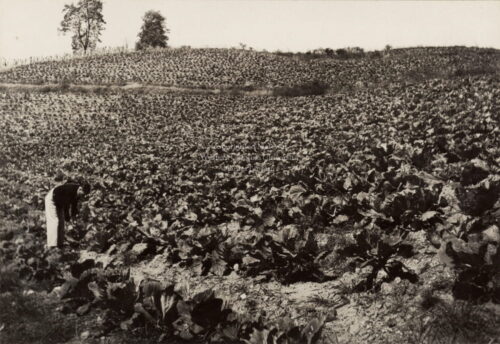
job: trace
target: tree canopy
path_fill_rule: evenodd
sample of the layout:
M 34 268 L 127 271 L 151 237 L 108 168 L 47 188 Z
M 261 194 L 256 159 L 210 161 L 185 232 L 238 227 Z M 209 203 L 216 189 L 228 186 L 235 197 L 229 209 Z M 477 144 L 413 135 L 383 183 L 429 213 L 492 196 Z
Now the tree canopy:
M 64 17 L 61 23 L 60 29 L 63 33 L 72 32 L 72 48 L 73 52 L 77 52 L 81 51 L 85 52 L 95 49 L 98 42 L 100 42 L 99 36 L 104 28 L 105 21 L 102 14 L 102 9 L 103 5 L 101 0 L 79 0 L 77 4 L 66 4 L 63 9 Z
M 159 11 L 150 10 L 146 12 L 143 18 L 143 24 L 140 33 L 138 34 L 139 40 L 136 44 L 136 49 L 140 50 L 144 49 L 148 47 L 166 47 L 168 39 L 167 33 L 170 31 L 165 27 L 165 17 L 162 16 Z

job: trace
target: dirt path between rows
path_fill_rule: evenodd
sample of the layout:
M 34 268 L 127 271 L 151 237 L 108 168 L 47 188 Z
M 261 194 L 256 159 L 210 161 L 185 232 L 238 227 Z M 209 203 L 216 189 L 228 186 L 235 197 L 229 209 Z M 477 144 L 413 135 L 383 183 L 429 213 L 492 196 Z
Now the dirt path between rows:
M 176 93 L 199 94 L 233 94 L 253 96 L 268 96 L 272 94 L 272 90 L 268 89 L 263 89 L 247 90 L 243 88 L 194 88 L 174 86 L 151 85 L 136 83 L 132 83 L 124 85 L 109 85 L 87 84 L 65 84 L 63 85 L 54 83 L 40 84 L 5 83 L 0 83 L 0 90 L 28 91 L 39 92 L 53 92 L 57 91 L 72 92 L 102 93 L 107 92 L 120 92 L 143 93 Z

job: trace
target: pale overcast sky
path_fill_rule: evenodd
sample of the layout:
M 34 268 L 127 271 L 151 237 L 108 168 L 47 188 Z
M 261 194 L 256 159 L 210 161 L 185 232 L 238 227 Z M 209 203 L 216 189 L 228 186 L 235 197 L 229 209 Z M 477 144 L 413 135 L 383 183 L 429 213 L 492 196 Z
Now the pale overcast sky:
M 336 48 L 350 46 L 360 46 L 367 50 L 381 49 L 387 44 L 397 47 L 451 45 L 461 45 L 500 48 L 500 1 L 366 1 L 216 0 L 104 0 L 103 14 L 107 22 L 100 46 L 134 46 L 141 24 L 143 14 L 149 9 L 158 10 L 167 18 L 167 26 L 170 30 L 170 45 L 176 47 L 184 45 L 195 47 L 226 47 L 237 46 L 240 42 L 260 50 L 304 51 L 321 47 Z M 62 36 L 57 30 L 62 17 L 62 5 L 78 0 L 0 0 L 0 57 L 11 59 L 61 54 L 70 52 L 70 36 Z

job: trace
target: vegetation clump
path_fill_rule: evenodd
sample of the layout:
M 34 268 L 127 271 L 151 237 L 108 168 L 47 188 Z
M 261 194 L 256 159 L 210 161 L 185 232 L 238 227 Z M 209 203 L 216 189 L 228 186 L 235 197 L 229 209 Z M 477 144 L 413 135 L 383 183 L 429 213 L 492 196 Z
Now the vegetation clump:
M 165 17 L 163 17 L 159 11 L 150 11 L 146 12 L 143 18 L 143 24 L 140 31 L 139 36 L 139 40 L 136 44 L 136 50 L 142 50 L 148 48 L 163 48 L 167 47 L 168 35 L 167 37 L 168 30 L 165 26 Z
M 70 32 L 73 34 L 72 39 L 72 48 L 73 52 L 78 52 L 82 51 L 84 53 L 94 50 L 100 40 L 101 31 L 103 30 L 106 23 L 102 14 L 103 3 L 99 0 L 79 0 L 77 4 L 65 5 L 63 10 L 64 18 L 61 22 L 60 27 L 60 31 L 64 33 Z
M 289 87 L 281 87 L 273 89 L 273 95 L 277 96 L 290 97 L 307 96 L 320 95 L 324 95 L 328 90 L 329 86 L 325 83 L 316 80 L 311 82 L 295 86 Z

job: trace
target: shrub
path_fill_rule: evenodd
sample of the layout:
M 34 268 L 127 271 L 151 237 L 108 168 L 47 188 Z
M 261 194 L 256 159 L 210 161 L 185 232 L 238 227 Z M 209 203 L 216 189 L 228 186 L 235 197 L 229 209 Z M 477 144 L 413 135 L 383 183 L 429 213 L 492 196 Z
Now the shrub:
M 302 96 L 319 95 L 323 95 L 328 91 L 329 87 L 326 83 L 319 81 L 315 80 L 315 81 L 294 86 L 288 87 L 281 87 L 273 89 L 273 95 L 276 96 L 293 97 Z
M 326 48 L 324 51 L 325 53 L 328 57 L 332 57 L 334 54 L 334 50 L 330 48 Z
M 93 93 L 97 95 L 102 95 L 107 93 L 110 89 L 109 87 L 98 87 L 93 89 Z
M 14 292 L 20 288 L 21 282 L 18 274 L 15 270 L 13 265 L 9 265 L 5 266 L 0 266 L 0 293 L 9 292 Z
M 344 49 L 340 48 L 342 49 L 337 49 L 335 52 L 337 56 L 338 57 L 343 58 L 347 58 L 347 53 L 346 49 Z
M 482 65 L 472 66 L 467 66 L 459 67 L 454 70 L 452 74 L 452 76 L 461 77 L 474 76 L 479 75 L 483 75 L 494 74 L 498 72 L 498 68 L 496 68 L 492 65 L 486 64 L 480 64 Z
M 44 93 L 48 93 L 54 91 L 54 88 L 50 86 L 44 86 L 39 89 L 39 92 Z
M 69 79 L 65 78 L 59 82 L 59 88 L 61 91 L 65 91 L 69 90 L 71 81 Z
M 378 51 L 372 51 L 374 52 L 370 52 L 367 54 L 370 58 L 375 59 L 382 58 L 383 56 L 382 52 Z

